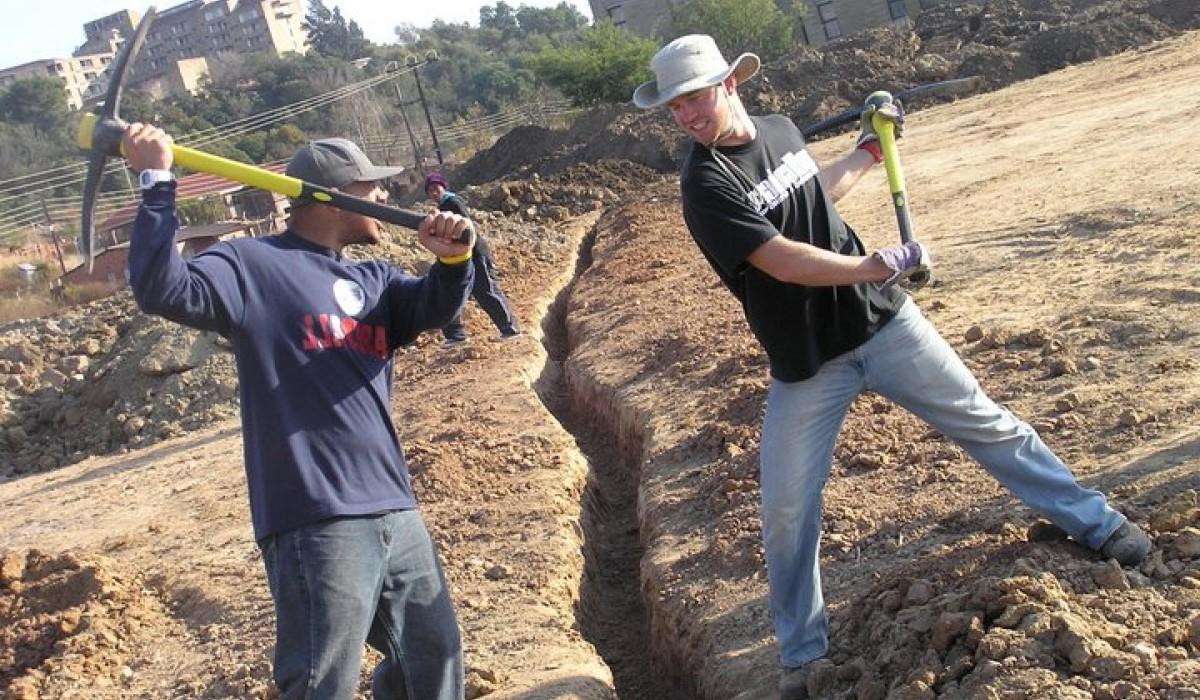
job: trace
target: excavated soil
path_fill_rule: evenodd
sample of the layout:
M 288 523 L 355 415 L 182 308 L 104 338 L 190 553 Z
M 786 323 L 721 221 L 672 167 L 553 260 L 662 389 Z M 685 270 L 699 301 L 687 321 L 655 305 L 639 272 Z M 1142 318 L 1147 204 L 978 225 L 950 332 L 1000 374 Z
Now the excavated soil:
M 825 499 L 823 563 L 834 650 L 809 681 L 814 696 L 830 698 L 1200 698 L 1200 314 L 1200 232 L 1192 208 L 1200 177 L 1186 155 L 1200 148 L 1191 118 L 1200 97 L 1200 35 L 1195 32 L 922 111 L 912 116 L 901 146 L 920 238 L 932 248 L 938 280 L 914 298 L 998 399 L 1032 422 L 1085 483 L 1102 489 L 1152 536 L 1156 550 L 1143 566 L 1123 569 L 1068 541 L 1016 502 L 953 445 L 894 405 L 870 394 L 857 401 L 842 433 Z M 610 158 L 549 169 L 514 156 L 505 180 L 463 188 L 497 254 L 503 282 L 529 334 L 503 343 L 474 304 L 466 317 L 473 343 L 446 350 L 432 334 L 397 356 L 393 407 L 426 518 L 444 555 L 467 647 L 469 698 L 771 698 L 778 664 L 767 609 L 758 513 L 757 450 L 767 367 L 735 304 L 693 247 L 679 217 L 675 178 L 609 153 Z M 0 327 L 0 698 L 270 698 L 271 602 L 248 521 L 232 360 L 222 340 L 138 315 L 126 294 L 60 316 Z M 873 246 L 895 239 L 883 173 L 874 172 L 838 207 Z M 1054 24 L 1048 15 L 1121 17 L 1114 2 L 989 4 L 993 16 Z M 1196 17 L 1193 3 L 1131 2 L 1147 21 L 1178 29 Z M 419 271 L 427 262 L 406 233 L 377 252 Z M 851 146 L 844 134 L 816 145 L 818 160 L 828 160 Z M 619 111 L 598 120 L 641 134 L 635 118 Z M 971 9 L 961 31 L 984 32 L 986 12 Z

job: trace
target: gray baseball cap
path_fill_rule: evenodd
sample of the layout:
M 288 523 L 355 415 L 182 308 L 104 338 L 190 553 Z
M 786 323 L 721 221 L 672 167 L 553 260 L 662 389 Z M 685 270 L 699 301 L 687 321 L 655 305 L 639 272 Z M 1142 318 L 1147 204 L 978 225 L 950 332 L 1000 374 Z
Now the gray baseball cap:
M 404 171 L 402 166 L 375 166 L 356 144 L 344 138 L 329 138 L 312 141 L 299 149 L 290 160 L 286 169 L 286 175 L 314 184 L 332 188 L 340 188 L 355 182 L 369 182 L 383 180 Z

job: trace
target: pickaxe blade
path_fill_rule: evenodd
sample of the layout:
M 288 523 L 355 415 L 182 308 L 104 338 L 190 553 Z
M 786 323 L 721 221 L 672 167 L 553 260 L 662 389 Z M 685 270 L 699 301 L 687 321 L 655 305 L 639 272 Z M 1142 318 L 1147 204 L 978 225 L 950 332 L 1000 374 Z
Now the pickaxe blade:
M 194 171 L 215 175 L 244 184 L 287 196 L 300 201 L 315 201 L 416 230 L 424 219 L 424 215 L 392 207 L 252 165 L 242 163 L 178 145 L 171 145 L 175 165 Z M 83 198 L 82 227 L 82 252 L 90 273 L 92 269 L 93 249 L 94 208 L 105 165 L 109 157 L 121 157 L 121 141 L 127 124 L 118 115 L 122 86 L 154 18 L 155 10 L 151 7 L 140 22 L 134 36 L 124 48 L 114 67 L 104 104 L 99 114 L 86 114 L 79 125 L 78 145 L 90 155 L 88 175 Z M 474 234 L 469 229 L 459 240 L 466 243 Z
M 78 139 L 80 147 L 89 153 L 89 161 L 83 196 L 83 204 L 81 226 L 81 252 L 89 273 L 93 270 L 94 248 L 94 209 L 109 155 L 120 155 L 120 140 L 124 127 L 118 116 L 120 101 L 125 80 L 142 45 L 156 14 L 155 8 L 151 6 L 140 21 L 133 37 L 129 39 L 112 68 L 108 86 L 98 118 L 85 119 L 81 125 Z

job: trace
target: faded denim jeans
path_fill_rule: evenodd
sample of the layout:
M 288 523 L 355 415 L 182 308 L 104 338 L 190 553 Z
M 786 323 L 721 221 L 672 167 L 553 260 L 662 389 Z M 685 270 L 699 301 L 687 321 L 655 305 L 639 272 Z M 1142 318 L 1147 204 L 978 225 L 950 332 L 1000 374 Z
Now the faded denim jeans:
M 1125 520 L 1099 492 L 1081 487 L 1067 467 L 1046 446 L 1033 429 L 987 397 L 970 371 L 910 300 L 869 342 L 824 364 L 816 375 L 802 382 L 772 382 L 768 394 L 761 449 L 762 514 L 772 613 L 783 667 L 795 667 L 828 654 L 828 629 L 819 568 L 822 492 L 830 472 L 836 437 L 855 396 L 870 389 L 917 415 L 960 446 L 1029 507 L 1058 525 L 1084 545 L 1097 550 Z
M 276 613 L 275 681 L 284 700 L 351 700 L 357 688 L 365 642 L 386 656 L 373 673 L 373 697 L 377 700 L 462 700 L 464 693 L 462 646 L 458 626 L 437 552 L 421 517 L 415 509 L 368 516 L 335 518 L 264 538 L 260 543 Z

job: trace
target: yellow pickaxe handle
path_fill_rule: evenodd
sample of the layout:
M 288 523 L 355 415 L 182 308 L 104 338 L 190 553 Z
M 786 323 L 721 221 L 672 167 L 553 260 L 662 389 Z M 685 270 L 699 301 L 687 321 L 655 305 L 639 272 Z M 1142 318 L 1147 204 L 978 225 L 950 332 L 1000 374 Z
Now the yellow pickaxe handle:
M 179 145 L 172 145 L 174 163 L 190 170 L 219 176 L 240 183 L 300 200 L 310 199 L 343 209 L 416 230 L 426 217 L 417 213 L 387 206 L 293 177 Z M 83 116 L 78 133 L 78 146 L 91 152 L 96 145 L 112 156 L 124 156 L 118 131 L 124 129 L 124 123 L 119 120 L 106 120 L 102 122 L 94 113 Z
M 904 175 L 897 148 L 895 134 L 895 124 L 889 119 L 876 111 L 871 115 L 872 125 L 878 137 L 893 204 L 898 223 L 901 242 L 906 243 L 915 240 L 915 232 L 908 200 Z M 919 268 L 908 276 L 903 285 L 911 289 L 916 289 L 928 283 L 932 277 L 929 264 L 923 259 Z M 892 97 L 885 92 L 876 92 L 867 100 L 878 99 L 882 102 L 891 103 Z

